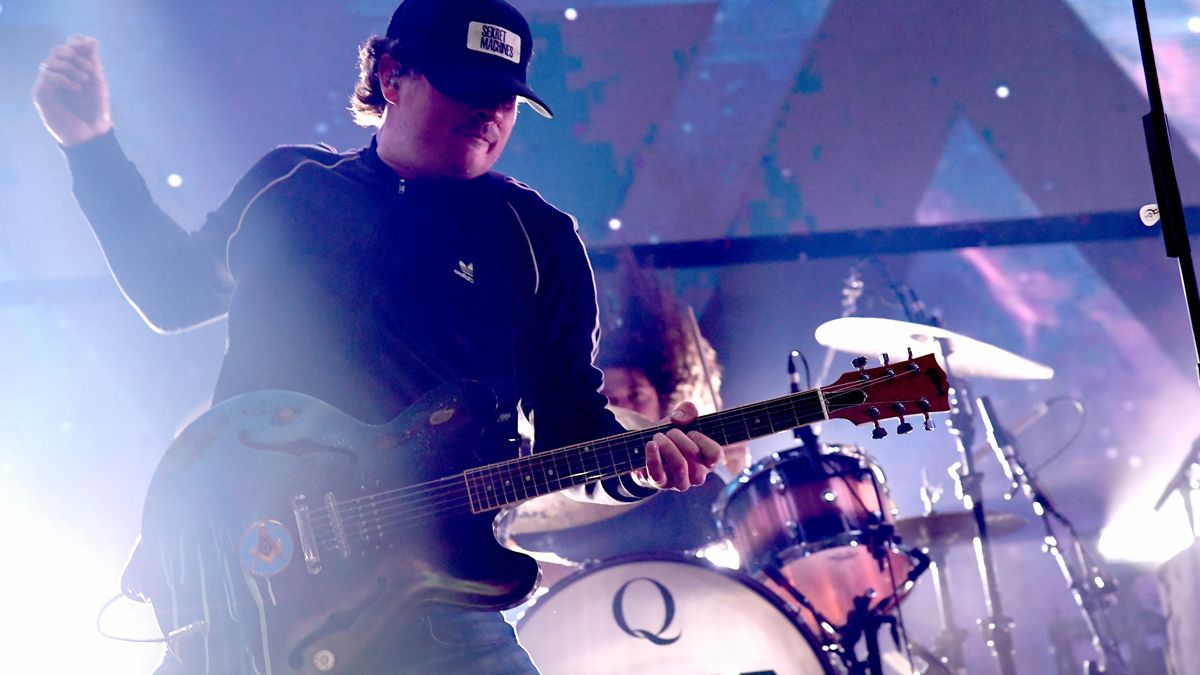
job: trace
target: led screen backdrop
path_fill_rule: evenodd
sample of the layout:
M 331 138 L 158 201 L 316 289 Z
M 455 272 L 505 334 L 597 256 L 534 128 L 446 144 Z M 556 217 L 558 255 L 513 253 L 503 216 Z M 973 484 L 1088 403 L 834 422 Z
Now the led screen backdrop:
M 971 384 L 1012 422 L 1043 401 L 1069 395 L 1086 405 L 1084 420 L 1060 404 L 1021 437 L 1030 456 L 1044 463 L 1081 429 L 1073 444 L 1046 468 L 1046 482 L 1089 537 L 1111 528 L 1128 551 L 1156 555 L 1176 520 L 1157 521 L 1151 504 L 1200 431 L 1193 345 L 1176 270 L 1157 238 L 950 250 L 937 225 L 1010 220 L 1033 229 L 1042 217 L 1126 213 L 1131 231 L 1143 234 L 1135 211 L 1154 199 L 1140 122 L 1147 108 L 1131 7 L 1125 0 L 866 1 L 862 0 L 679 2 L 526 0 L 536 41 L 532 83 L 557 112 L 552 122 L 525 110 L 500 166 L 578 217 L 583 238 L 596 247 L 916 228 L 922 254 L 878 256 L 881 267 L 849 249 L 842 256 L 661 270 L 662 278 L 690 305 L 725 366 L 725 403 L 742 404 L 783 393 L 785 355 L 799 348 L 812 363 L 815 384 L 848 368 L 849 355 L 827 353 L 812 337 L 817 325 L 842 315 L 845 279 L 856 270 L 865 285 L 855 315 L 905 319 L 890 283 L 906 283 L 952 329 L 1054 367 L 1053 381 L 981 380 Z M 23 545 L 0 566 L 1 611 L 0 632 L 25 645 L 12 672 L 66 672 L 113 664 L 112 672 L 134 672 L 155 654 L 96 638 L 92 624 L 137 530 L 142 495 L 158 457 L 180 425 L 206 405 L 224 346 L 223 324 L 168 338 L 150 333 L 121 297 L 72 198 L 65 164 L 29 105 L 29 90 L 46 49 L 72 32 L 98 35 L 108 70 L 119 137 L 165 210 L 192 229 L 257 158 L 280 143 L 326 142 L 344 150 L 370 141 L 345 112 L 360 41 L 386 26 L 391 0 L 207 2 L 21 0 L 0 2 L 0 382 L 0 507 L 0 534 Z M 1200 2 L 1151 0 L 1149 6 L 1184 203 L 1200 203 L 1200 62 Z M 1051 672 L 1045 637 L 1056 613 L 1068 624 L 1077 616 L 1050 560 L 1038 552 L 1040 531 L 1031 526 L 1000 546 L 1001 582 L 1017 625 L 1023 672 Z M 947 468 L 956 459 L 953 437 L 944 431 L 873 444 L 863 431 L 833 422 L 822 427 L 823 440 L 866 446 L 884 468 L 903 516 L 920 514 L 923 483 L 945 490 L 939 510 L 957 509 Z M 959 622 L 967 626 L 985 612 L 969 549 L 956 549 L 949 564 L 961 596 Z M 1128 566 L 1124 617 L 1159 612 L 1150 567 Z M 918 641 L 931 644 L 938 628 L 928 580 L 915 591 L 908 619 Z M 1000 499 L 1007 486 L 994 462 L 984 461 L 989 507 L 1029 516 L 1027 505 Z M 127 634 L 152 630 L 144 613 L 119 605 L 111 620 Z M 1126 625 L 1131 644 L 1153 644 L 1153 621 Z M 976 635 L 968 651 L 975 673 L 994 667 Z M 753 447 L 759 458 L 794 442 L 783 436 Z M 610 271 L 599 271 L 600 292 L 615 286 Z M 1079 656 L 1088 648 L 1072 623 Z

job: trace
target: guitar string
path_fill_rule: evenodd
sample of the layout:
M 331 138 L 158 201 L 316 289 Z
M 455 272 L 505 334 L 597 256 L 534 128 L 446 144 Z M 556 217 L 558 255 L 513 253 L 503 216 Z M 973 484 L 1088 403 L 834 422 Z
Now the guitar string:
M 338 515 L 343 521 L 359 515 L 364 509 L 369 508 L 376 518 L 382 518 L 392 512 L 400 514 L 431 506 L 437 507 L 446 492 L 441 490 L 426 489 L 409 495 L 391 495 L 384 491 L 374 497 L 362 497 L 337 503 Z M 512 483 L 516 476 L 510 472 L 499 496 L 487 495 L 485 511 L 500 508 L 554 491 L 563 490 L 562 478 L 557 478 L 558 487 L 553 489 L 548 478 L 543 485 L 538 479 L 531 485 L 524 483 L 519 479 Z M 576 480 L 582 478 L 584 483 L 604 478 L 611 473 L 627 473 L 641 466 L 632 464 L 631 457 L 619 462 L 610 451 L 611 465 L 586 468 L 581 472 L 568 474 L 569 486 L 577 484 Z M 470 506 L 475 507 L 485 501 L 470 494 L 467 483 L 470 478 L 476 478 L 475 489 L 485 489 L 479 480 L 482 476 L 469 477 L 464 474 L 458 474 L 453 479 L 451 494 L 464 496 Z M 313 526 L 320 526 L 332 520 L 332 514 L 320 513 L 311 519 Z M 524 476 L 528 481 L 535 472 L 528 472 Z M 493 496 L 497 502 L 495 507 L 491 503 Z M 438 513 L 444 513 L 446 509 L 438 508 Z M 533 494 L 529 495 L 529 488 L 533 488 Z M 540 469 L 545 472 L 545 465 Z M 326 507 L 319 512 L 326 512 Z
M 373 505 L 369 508 L 360 506 L 339 513 L 342 523 L 342 533 L 353 535 L 356 531 L 362 539 L 368 529 L 378 531 L 416 521 L 429 520 L 444 516 L 474 511 L 477 506 L 464 482 L 456 484 L 452 490 L 423 495 L 420 500 L 398 500 L 394 498 L 385 504 Z M 511 492 L 504 494 L 500 505 L 489 506 L 488 510 L 514 504 L 537 496 L 536 492 L 530 497 L 526 489 L 521 490 L 526 496 L 522 497 L 515 488 L 510 488 Z M 605 478 L 605 471 L 593 470 L 572 476 L 585 482 L 591 482 Z M 608 471 L 619 474 L 627 473 L 639 468 L 628 461 L 608 467 Z M 320 519 L 313 523 L 314 528 L 326 528 L 333 535 L 332 519 Z
M 639 437 L 652 436 L 660 430 L 669 429 L 671 425 L 662 425 L 638 432 L 633 432 L 564 447 L 531 456 L 514 458 L 476 468 L 463 473 L 444 477 L 430 481 L 338 502 L 338 506 L 352 507 L 357 502 L 371 501 L 373 506 L 386 500 L 400 499 L 411 495 L 405 493 L 427 494 L 435 490 L 434 486 L 439 483 L 458 482 L 466 479 L 484 477 L 486 471 L 500 472 L 505 470 L 510 480 L 515 476 L 512 469 L 537 459 L 544 474 L 547 460 L 555 460 L 562 456 L 570 469 L 569 452 L 576 452 L 580 449 L 587 450 L 589 446 L 607 450 L 612 457 L 613 441 L 620 441 L 627 452 L 629 441 Z M 770 421 L 770 413 L 785 411 L 794 413 L 798 422 L 819 408 L 810 404 L 795 405 L 794 395 L 789 395 L 747 406 L 738 410 L 737 415 L 730 415 L 730 423 L 740 420 L 751 434 L 747 418 L 756 413 L 768 413 L 768 424 L 774 428 Z M 893 373 L 878 379 L 840 385 L 832 385 L 823 391 L 834 394 L 876 386 L 896 377 Z M 859 402 L 839 406 L 826 401 L 827 409 L 832 411 L 850 408 L 863 404 Z M 328 508 L 320 507 L 312 511 L 314 518 L 329 517 L 322 515 Z
M 546 478 L 536 481 L 532 487 L 549 488 L 552 480 L 558 484 L 557 489 L 544 491 L 557 491 L 573 485 L 562 486 L 562 472 L 555 473 L 561 478 L 551 479 L 546 473 L 547 468 L 558 469 L 563 464 L 552 460 L 563 459 L 561 449 L 493 464 L 432 481 L 337 502 L 337 508 L 354 508 L 357 504 L 368 502 L 375 508 L 399 500 L 435 496 L 441 488 L 432 485 L 449 481 L 457 485 L 473 479 L 477 483 L 482 479 L 486 486 L 488 479 L 506 478 L 509 482 L 500 487 L 500 502 L 495 509 L 510 501 L 507 492 L 512 491 L 514 501 L 535 497 L 540 495 L 529 495 L 524 483 L 518 477 L 532 476 L 540 471 Z M 641 449 L 642 442 L 633 440 L 638 436 L 653 436 L 647 429 L 640 433 L 610 437 L 621 440 L 623 448 L 614 448 L 612 443 L 603 443 L 604 439 L 591 444 L 594 448 L 604 445 L 595 451 L 597 455 L 606 450 L 615 461 L 614 451 L 624 450 L 627 456 L 631 448 Z M 798 408 L 790 405 L 786 410 L 778 407 L 772 412 L 795 412 L 797 417 L 806 417 L 810 414 L 818 412 L 818 407 Z M 310 510 L 310 519 L 315 522 L 333 517 L 328 512 L 328 506 Z M 583 471 L 565 475 L 567 480 L 597 471 L 603 472 L 604 468 L 597 463 L 596 469 L 585 467 Z M 528 471 L 514 471 L 518 467 Z M 742 423 L 750 430 L 744 418 Z M 637 446 L 630 446 L 632 440 Z M 578 447 L 588 447 L 587 443 Z M 517 467 L 523 463 L 527 466 Z M 525 497 L 518 496 L 523 492 Z
M 368 530 L 380 531 L 385 528 L 391 528 L 417 521 L 433 520 L 443 516 L 469 511 L 474 505 L 465 484 L 461 484 L 455 490 L 439 493 L 418 502 L 395 504 L 371 509 L 369 513 L 361 509 L 340 514 L 343 522 L 343 534 L 349 536 L 357 534 L 359 539 L 366 540 Z M 320 528 L 334 536 L 330 539 L 322 539 L 320 544 L 327 546 L 332 543 L 336 549 L 337 538 L 329 521 L 314 523 L 314 529 Z M 627 473 L 639 467 L 630 466 L 612 467 L 617 473 Z M 602 479 L 604 474 L 591 476 L 585 483 Z M 516 498 L 508 505 L 534 497 Z M 586 472 L 576 477 L 588 476 Z M 500 507 L 489 507 L 489 511 Z
M 464 486 L 452 492 L 442 493 L 419 505 L 413 504 L 393 505 L 370 514 L 360 513 L 343 514 L 343 535 L 352 539 L 356 534 L 358 539 L 368 543 L 370 539 L 369 532 L 373 530 L 383 537 L 388 536 L 381 530 L 394 528 L 415 522 L 433 520 L 445 515 L 460 514 L 471 509 L 472 501 Z M 328 549 L 337 550 L 338 539 L 329 522 L 321 523 L 323 535 L 328 533 L 331 537 L 319 539 L 321 546 Z M 637 467 L 627 466 L 616 470 L 620 473 L 627 473 Z M 603 475 L 592 476 L 589 482 L 602 479 Z
M 404 487 L 338 502 L 339 506 L 386 496 L 401 496 L 410 491 L 419 491 L 434 484 L 450 480 L 457 481 L 462 479 L 463 474 L 481 475 L 488 471 L 509 471 L 517 465 L 535 459 L 544 465 L 546 460 L 569 458 L 570 454 L 589 447 L 602 447 L 606 449 L 618 442 L 628 447 L 629 441 L 640 436 L 652 436 L 659 431 L 672 429 L 672 425 L 659 425 L 648 429 L 621 434 L 538 453 L 534 455 L 509 459 L 474 468 L 466 472 Z M 749 429 L 748 419 L 754 414 L 795 411 L 807 416 L 820 410 L 820 402 L 797 405 L 786 396 L 739 408 L 737 415 L 729 415 L 729 425 L 739 421 Z M 831 411 L 854 407 L 860 403 L 839 405 L 826 403 Z M 847 390 L 860 390 L 868 386 L 847 386 Z M 326 509 L 321 507 L 312 510 L 314 515 Z M 880 384 L 883 380 L 876 380 L 866 384 Z M 842 393 L 842 391 L 830 391 L 830 393 Z
M 612 458 L 612 443 L 606 441 L 621 441 L 624 446 L 624 450 L 628 451 L 628 442 L 639 436 L 653 435 L 657 429 L 669 428 L 668 424 L 658 427 L 628 434 L 622 434 L 588 443 L 577 444 L 527 457 L 514 458 L 475 469 L 463 473 L 441 478 L 428 482 L 381 492 L 336 503 L 340 507 L 352 508 L 357 503 L 370 501 L 372 506 L 378 508 L 379 505 L 413 496 L 431 495 L 436 498 L 436 484 L 450 482 L 457 483 L 472 479 L 486 478 L 485 471 L 495 471 L 498 478 L 501 471 L 506 471 L 510 481 L 517 475 L 512 470 L 522 463 L 528 464 L 536 458 L 544 475 L 546 470 L 546 459 L 557 459 L 556 455 L 563 455 L 568 451 L 576 451 L 581 448 L 600 446 L 603 450 L 607 450 Z M 799 406 L 793 405 L 792 396 L 784 396 L 740 409 L 738 414 L 732 417 L 731 422 L 739 418 L 749 433 L 748 417 L 756 412 L 780 412 L 782 408 L 794 413 L 805 413 L 805 415 L 796 414 L 798 423 L 800 417 L 817 411 L 812 405 Z M 856 384 L 847 383 L 839 388 L 833 385 L 824 391 L 832 393 L 853 390 L 861 390 L 873 385 L 878 385 L 897 376 L 893 375 Z M 329 509 L 322 507 L 312 511 L 314 521 L 333 517 L 325 513 Z M 829 405 L 827 400 L 828 410 L 833 411 L 855 407 L 863 403 Z M 518 501 L 530 498 L 525 490 L 527 496 L 522 498 L 516 496 L 516 488 L 513 487 L 514 500 Z M 509 501 L 508 496 L 501 494 L 504 498 L 496 508 Z M 556 478 L 560 486 L 556 489 L 561 489 L 561 478 Z M 911 403 L 911 401 L 897 401 L 903 403 Z M 545 487 L 549 487 L 549 477 Z

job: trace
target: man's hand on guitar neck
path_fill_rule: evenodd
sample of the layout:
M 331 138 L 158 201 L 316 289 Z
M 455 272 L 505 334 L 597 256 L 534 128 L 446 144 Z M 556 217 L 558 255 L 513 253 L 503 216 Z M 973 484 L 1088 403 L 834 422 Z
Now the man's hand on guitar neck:
M 714 440 L 697 431 L 685 431 L 675 428 L 665 433 L 657 433 L 646 445 L 646 467 L 635 471 L 632 475 L 635 482 L 641 486 L 681 491 L 703 484 L 707 476 L 722 459 L 722 449 Z M 699 416 L 696 406 L 690 402 L 684 402 L 660 422 L 681 426 L 689 425 Z

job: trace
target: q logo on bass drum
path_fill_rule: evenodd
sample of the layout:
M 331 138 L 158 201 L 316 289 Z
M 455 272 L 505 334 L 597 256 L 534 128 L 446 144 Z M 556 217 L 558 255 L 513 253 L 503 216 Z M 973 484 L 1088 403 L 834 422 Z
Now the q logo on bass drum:
M 648 577 L 638 577 L 625 582 L 613 597 L 612 610 L 614 619 L 623 632 L 633 637 L 647 640 L 656 645 L 661 646 L 669 645 L 677 641 L 681 637 L 682 631 L 669 639 L 662 635 L 670 628 L 675 616 L 675 601 L 669 590 L 663 583 Z M 630 585 L 639 581 L 647 582 L 655 587 L 661 595 L 663 601 L 664 615 L 662 625 L 655 633 L 647 630 L 631 628 L 627 623 L 624 610 L 624 600 L 626 591 Z
M 537 600 L 517 622 L 518 637 L 543 675 L 610 675 L 617 672 L 692 675 L 727 673 L 766 675 L 832 675 L 835 671 L 801 620 L 764 586 L 738 571 L 717 568 L 692 556 L 657 554 L 612 559 L 580 571 L 556 583 L 551 591 Z

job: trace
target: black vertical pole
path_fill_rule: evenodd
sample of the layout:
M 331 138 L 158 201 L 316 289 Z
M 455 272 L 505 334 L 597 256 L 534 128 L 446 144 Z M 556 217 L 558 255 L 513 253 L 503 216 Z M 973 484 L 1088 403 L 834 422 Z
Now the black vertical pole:
M 1162 100 L 1153 49 L 1145 0 L 1133 0 L 1134 11 L 1142 62 L 1146 80 L 1150 111 L 1142 119 L 1167 256 L 1178 260 L 1193 337 L 1197 362 L 1197 377 L 1200 384 L 1200 299 L 1183 210 L 1171 152 L 1169 126 Z

